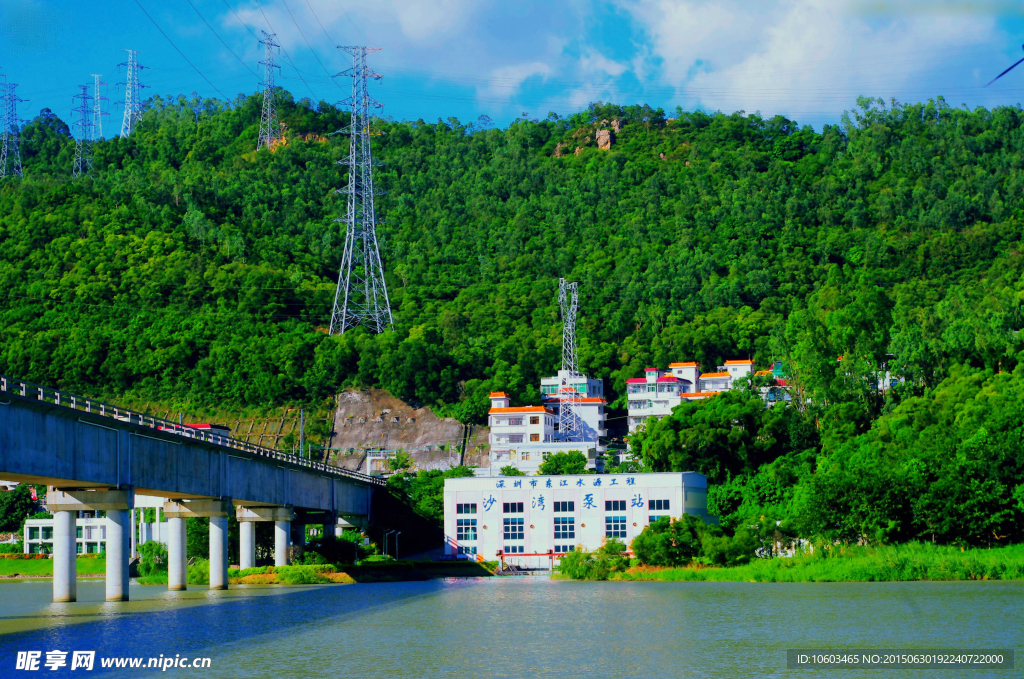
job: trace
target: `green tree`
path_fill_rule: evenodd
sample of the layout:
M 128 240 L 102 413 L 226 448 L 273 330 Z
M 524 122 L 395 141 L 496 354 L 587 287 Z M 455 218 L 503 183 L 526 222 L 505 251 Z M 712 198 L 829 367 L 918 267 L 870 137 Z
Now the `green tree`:
M 501 476 L 524 476 L 527 474 L 516 467 L 512 465 L 507 465 L 502 467 L 499 472 Z
M 569 475 L 586 474 L 587 458 L 581 451 L 571 450 L 572 451 L 551 453 L 542 463 L 538 469 L 537 475 Z

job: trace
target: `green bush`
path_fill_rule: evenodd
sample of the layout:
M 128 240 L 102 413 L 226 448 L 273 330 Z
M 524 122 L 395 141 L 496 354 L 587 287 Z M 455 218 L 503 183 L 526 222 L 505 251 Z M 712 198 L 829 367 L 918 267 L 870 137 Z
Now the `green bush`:
M 0 545 L 0 554 L 14 554 L 21 553 L 23 548 L 21 544 L 15 543 L 5 543 Z
M 209 561 L 206 559 L 196 559 L 194 563 L 188 567 L 188 584 L 209 584 Z
M 154 540 L 150 540 L 139 546 L 138 549 L 140 560 L 138 568 L 139 577 L 154 575 L 161 572 L 166 573 L 168 569 L 168 556 L 166 548 L 163 543 Z
M 635 556 L 643 565 L 660 566 L 678 566 L 693 562 L 710 565 L 733 566 L 749 563 L 761 543 L 754 530 L 745 526 L 739 527 L 733 536 L 726 535 L 719 526 L 706 524 L 699 516 L 686 515 L 675 520 L 665 517 L 645 527 L 640 535 L 636 536 L 631 544 Z
M 558 568 L 561 573 L 575 580 L 607 580 L 612 573 L 623 572 L 629 567 L 629 558 L 621 554 L 626 551 L 626 545 L 617 539 L 606 539 L 601 547 L 593 552 L 582 549 L 577 549 L 561 557 Z

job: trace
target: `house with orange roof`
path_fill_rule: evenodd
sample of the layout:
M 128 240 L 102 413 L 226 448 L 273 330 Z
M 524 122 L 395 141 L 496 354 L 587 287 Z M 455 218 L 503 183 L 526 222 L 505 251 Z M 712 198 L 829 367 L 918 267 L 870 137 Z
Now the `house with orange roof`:
M 504 392 L 494 392 L 489 395 L 491 406 L 488 415 L 490 454 L 490 475 L 496 475 L 503 466 L 512 466 L 529 474 L 536 473 L 544 459 L 552 453 L 579 450 L 588 456 L 588 467 L 593 468 L 596 464 L 596 441 L 568 442 L 559 440 L 556 434 L 557 412 L 547 405 L 511 407 L 511 398 Z M 477 475 L 484 475 L 482 468 Z

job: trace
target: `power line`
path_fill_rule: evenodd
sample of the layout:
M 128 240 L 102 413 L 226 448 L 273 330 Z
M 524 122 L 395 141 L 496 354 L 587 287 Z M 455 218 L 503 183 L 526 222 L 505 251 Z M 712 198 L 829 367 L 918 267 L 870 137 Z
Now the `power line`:
M 204 23 L 232 55 L 247 69 L 254 75 L 258 76 L 228 45 L 214 29 L 196 7 L 191 0 L 186 0 Z
M 315 94 L 306 82 L 301 73 L 295 66 L 285 48 L 281 47 L 282 52 L 294 70 L 299 74 L 299 78 L 307 88 L 312 96 L 316 98 Z M 259 1 L 260 0 L 255 0 L 258 7 L 272 33 L 276 33 L 270 23 L 268 18 Z
M 227 2 L 226 0 L 222 0 L 222 3 L 228 8 L 238 21 L 254 38 L 259 39 L 256 35 Z
M 329 79 L 332 75 L 326 68 L 310 44 L 296 20 L 287 3 L 287 0 L 281 0 L 285 7 L 294 25 L 295 25 L 308 48 L 322 68 Z M 332 78 L 331 81 L 340 89 L 342 89 L 340 85 Z
M 229 98 L 215 86 L 185 55 L 175 44 L 148 12 L 145 9 L 139 0 L 134 0 L 139 7 L 156 28 L 187 63 L 225 100 Z

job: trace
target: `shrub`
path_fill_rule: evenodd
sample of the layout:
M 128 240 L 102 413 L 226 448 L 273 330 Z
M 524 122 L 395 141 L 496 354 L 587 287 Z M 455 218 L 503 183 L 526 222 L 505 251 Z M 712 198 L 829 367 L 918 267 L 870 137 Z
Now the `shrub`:
M 187 577 L 188 584 L 209 584 L 209 561 L 206 559 L 196 559 L 194 563 L 188 566 Z
M 559 569 L 561 573 L 575 580 L 607 580 L 612 573 L 625 571 L 629 565 L 629 558 L 621 554 L 626 550 L 625 544 L 616 539 L 606 539 L 602 546 L 593 552 L 589 552 L 584 549 L 578 549 L 562 556 L 559 562 Z
M 21 553 L 22 549 L 22 545 L 15 543 L 5 543 L 0 545 L 0 554 L 12 554 Z
M 151 540 L 140 545 L 138 549 L 140 558 L 140 562 L 138 568 L 139 577 L 153 575 L 159 572 L 166 572 L 168 568 L 168 557 L 166 548 L 164 544 L 157 541 Z

